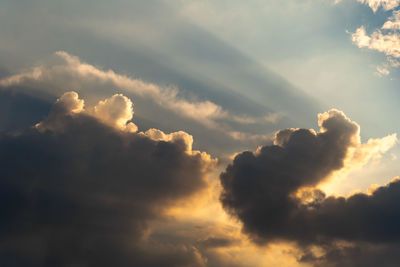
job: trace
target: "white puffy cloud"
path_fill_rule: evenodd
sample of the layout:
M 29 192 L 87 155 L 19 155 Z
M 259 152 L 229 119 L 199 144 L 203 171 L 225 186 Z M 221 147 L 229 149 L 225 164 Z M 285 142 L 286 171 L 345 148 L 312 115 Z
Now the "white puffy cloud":
M 184 146 L 185 144 L 186 151 L 191 151 L 192 149 L 193 141 L 193 137 L 187 133 L 183 131 L 174 132 L 174 133 L 167 134 L 162 131 L 158 129 L 151 128 L 145 132 L 142 132 L 141 134 L 150 138 L 153 140 L 158 141 L 165 141 L 167 142 L 179 140 L 183 141 Z
M 383 53 L 387 56 L 387 61 L 388 62 L 376 67 L 377 70 L 375 74 L 380 77 L 386 76 L 390 74 L 390 67 L 396 68 L 400 66 L 399 62 L 394 58 L 400 58 L 400 35 L 398 31 L 400 28 L 400 10 L 394 10 L 392 14 L 382 26 L 380 29 L 375 29 L 371 34 L 367 34 L 366 29 L 364 26 L 359 27 L 351 36 L 352 42 L 360 48 L 365 48 Z M 375 13 L 380 6 L 387 11 L 395 8 L 400 4 L 400 0 L 357 0 L 360 2 L 367 3 Z
M 98 103 L 94 108 L 92 112 L 94 116 L 107 124 L 132 132 L 137 132 L 137 126 L 131 122 L 127 123 L 128 121 L 132 119 L 134 113 L 133 110 L 133 104 L 131 100 L 121 94 L 115 94 L 114 96 Z
M 375 12 L 381 7 L 385 10 L 391 10 L 395 8 L 400 4 L 400 0 L 359 0 L 357 1 L 366 4 Z
M 78 93 L 71 91 L 65 93 L 59 98 L 56 101 L 47 119 L 37 124 L 36 127 L 41 130 L 52 129 L 52 130 L 62 128 L 63 123 L 56 119 L 60 114 L 71 115 L 83 113 L 84 114 L 94 117 L 104 123 L 119 130 L 130 132 L 137 132 L 137 127 L 134 123 L 129 122 L 133 117 L 133 104 L 131 100 L 121 94 L 116 94 L 109 98 L 100 101 L 93 107 L 84 108 L 85 103 L 84 100 L 79 98 Z
M 366 32 L 365 27 L 362 26 L 356 30 L 356 32 L 352 34 L 352 40 L 358 47 L 362 48 L 366 48 L 384 53 L 385 55 L 390 56 L 397 58 L 400 58 L 400 35 L 397 33 L 389 33 L 385 34 L 378 30 L 374 31 L 370 36 Z
M 134 123 L 129 121 L 133 119 L 133 104 L 131 100 L 122 94 L 116 94 L 109 98 L 99 101 L 95 106 L 84 108 L 84 100 L 79 98 L 78 93 L 71 91 L 63 94 L 56 102 L 47 118 L 35 126 L 39 131 L 43 132 L 47 130 L 54 131 L 59 131 L 65 129 L 65 123 L 58 118 L 66 115 L 75 116 L 79 116 L 83 114 L 95 118 L 101 122 L 119 131 L 130 133 L 136 133 L 138 129 Z M 161 141 L 173 143 L 181 146 L 188 155 L 198 157 L 204 162 L 211 163 L 204 165 L 206 172 L 217 163 L 217 159 L 212 159 L 209 154 L 197 150 L 193 150 L 193 136 L 183 131 L 179 131 L 170 133 L 166 133 L 158 129 L 152 128 L 144 132 L 139 132 L 136 134 L 158 142 Z
M 64 106 L 63 107 L 67 113 L 78 113 L 82 111 L 84 107 L 84 100 L 80 99 L 79 98 L 78 94 L 75 92 L 68 92 L 64 94 L 58 99 L 57 98 L 56 105 Z
M 60 89 L 69 89 L 79 87 L 75 90 L 80 90 L 81 85 L 86 83 L 105 84 L 109 84 L 121 90 L 151 99 L 164 108 L 174 111 L 180 115 L 194 119 L 208 125 L 214 124 L 212 119 L 226 117 L 227 113 L 219 106 L 209 101 L 198 102 L 194 101 L 190 102 L 178 96 L 179 90 L 173 87 L 161 87 L 155 84 L 149 83 L 123 75 L 118 74 L 111 70 L 104 71 L 92 65 L 83 62 L 77 57 L 62 51 L 55 52 L 55 59 L 45 64 L 40 65 L 30 70 L 4 79 L 0 81 L 0 85 L 5 87 L 16 85 L 23 85 L 34 82 L 39 83 L 42 85 L 63 86 L 65 87 Z M 60 85 L 60 81 L 64 81 L 64 85 Z
M 93 94 L 99 96 L 111 87 L 116 91 L 139 97 L 149 100 L 154 104 L 162 108 L 173 112 L 179 116 L 199 123 L 209 128 L 225 132 L 237 132 L 237 131 L 229 129 L 228 125 L 219 123 L 223 121 L 233 122 L 239 124 L 269 124 L 277 122 L 282 116 L 282 114 L 270 113 L 264 116 L 258 117 L 252 117 L 245 115 L 232 114 L 219 105 L 207 100 L 202 101 L 190 100 L 181 96 L 178 88 L 171 86 L 161 86 L 124 75 L 119 74 L 111 70 L 105 70 L 81 61 L 78 57 L 69 54 L 63 51 L 57 51 L 51 59 L 44 62 L 31 69 L 5 78 L 0 80 L 0 86 L 4 87 L 19 86 L 33 87 L 42 89 L 47 93 L 59 95 L 72 89 L 84 95 Z M 120 127 L 124 127 L 126 121 L 130 119 L 130 103 L 122 96 L 117 95 L 103 103 L 102 101 L 92 112 L 96 117 L 96 113 L 105 122 L 114 124 Z M 116 101 L 122 104 L 116 110 L 110 110 L 110 103 Z M 251 133 L 241 134 L 242 138 L 251 139 L 258 139 Z M 132 130 L 136 130 L 135 126 L 131 124 L 128 127 Z M 85 91 L 81 90 L 85 87 Z
M 391 17 L 383 24 L 382 29 L 389 30 L 400 30 L 400 10 L 396 10 L 398 11 L 393 11 L 393 13 Z

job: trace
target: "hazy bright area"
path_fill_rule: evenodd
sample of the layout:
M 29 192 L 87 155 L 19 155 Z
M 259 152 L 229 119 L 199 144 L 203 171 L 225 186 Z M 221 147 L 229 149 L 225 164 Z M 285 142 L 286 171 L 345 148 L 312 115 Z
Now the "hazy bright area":
M 203 266 L 208 267 L 341 266 L 395 266 L 400 260 L 400 210 L 398 206 L 400 194 L 400 148 L 398 144 L 400 104 L 400 0 L 118 0 L 112 1 L 96 0 L 1 0 L 0 8 L 0 266 Z

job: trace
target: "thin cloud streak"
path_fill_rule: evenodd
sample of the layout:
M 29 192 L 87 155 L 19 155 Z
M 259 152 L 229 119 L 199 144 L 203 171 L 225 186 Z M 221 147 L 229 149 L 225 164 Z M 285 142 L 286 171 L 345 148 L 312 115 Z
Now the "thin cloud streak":
M 243 115 L 237 115 L 231 114 L 220 106 L 210 101 L 189 101 L 179 96 L 179 90 L 175 87 L 162 87 L 155 84 L 149 83 L 123 75 L 118 74 L 111 70 L 104 71 L 97 67 L 83 62 L 77 57 L 62 51 L 54 53 L 54 58 L 48 62 L 35 67 L 30 70 L 0 80 L 0 86 L 6 87 L 17 86 L 31 86 L 35 84 L 39 87 L 47 88 L 48 93 L 60 92 L 76 88 L 79 92 L 85 84 L 92 83 L 90 87 L 94 87 L 96 84 L 110 87 L 148 99 L 163 108 L 172 111 L 178 115 L 200 123 L 209 128 L 228 132 L 228 135 L 237 140 L 268 140 L 270 136 L 254 135 L 250 133 L 242 133 L 238 134 L 237 131 L 227 129 L 221 126 L 220 122 L 225 120 L 235 122 L 240 124 L 271 123 L 275 123 L 282 117 L 281 113 L 272 113 L 260 118 Z

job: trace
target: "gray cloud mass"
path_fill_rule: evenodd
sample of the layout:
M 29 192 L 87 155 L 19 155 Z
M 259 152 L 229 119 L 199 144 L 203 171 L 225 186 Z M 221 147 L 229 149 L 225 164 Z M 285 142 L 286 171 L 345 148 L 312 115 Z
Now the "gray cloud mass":
M 305 254 L 298 260 L 318 266 L 376 266 L 378 259 L 381 266 L 395 266 L 393 262 L 398 262 L 400 249 L 400 232 L 398 226 L 400 222 L 400 210 L 398 204 L 400 200 L 400 180 L 394 180 L 387 185 L 378 188 L 370 195 L 360 193 L 347 197 L 326 196 L 324 192 L 316 188 L 319 183 L 329 178 L 333 173 L 358 160 L 350 160 L 351 152 L 359 141 L 359 126 L 351 121 L 340 111 L 332 110 L 319 116 L 319 124 L 322 129 L 318 132 L 306 129 L 287 129 L 278 132 L 275 137 L 274 145 L 262 147 L 255 152 L 244 152 L 236 156 L 234 160 L 220 176 L 223 189 L 220 199 L 225 209 L 243 223 L 243 231 L 259 244 L 271 243 L 277 241 L 295 241 Z M 385 254 L 390 254 L 392 259 L 381 263 Z M 319 254 L 312 250 L 315 246 L 322 250 Z
M 39 124 L 18 134 L 1 134 L 0 139 L 0 200 L 0 265 L 5 266 L 202 266 L 202 259 L 194 247 L 163 245 L 146 241 L 147 222 L 161 217 L 162 210 L 176 201 L 192 195 L 206 186 L 205 176 L 212 165 L 201 153 L 189 153 L 187 143 L 178 136 L 169 141 L 156 141 L 143 134 L 117 129 L 101 122 L 94 117 L 80 111 L 83 107 L 83 101 L 78 99 L 76 94 L 71 93 L 62 97 L 54 106 L 49 116 Z

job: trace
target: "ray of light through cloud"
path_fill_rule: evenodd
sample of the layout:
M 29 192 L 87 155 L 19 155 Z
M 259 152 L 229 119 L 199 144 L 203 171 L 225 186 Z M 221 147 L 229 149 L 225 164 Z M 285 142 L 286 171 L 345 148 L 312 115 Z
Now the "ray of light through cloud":
M 40 0 L 34 3 L 23 1 L 0 1 L 0 209 L 0 266 L 68 266 L 261 267 L 310 267 L 395 266 L 400 260 L 400 210 L 399 125 L 400 33 L 400 0 L 231 0 L 212 1 L 182 0 L 128 1 L 82 0 L 63 1 Z

